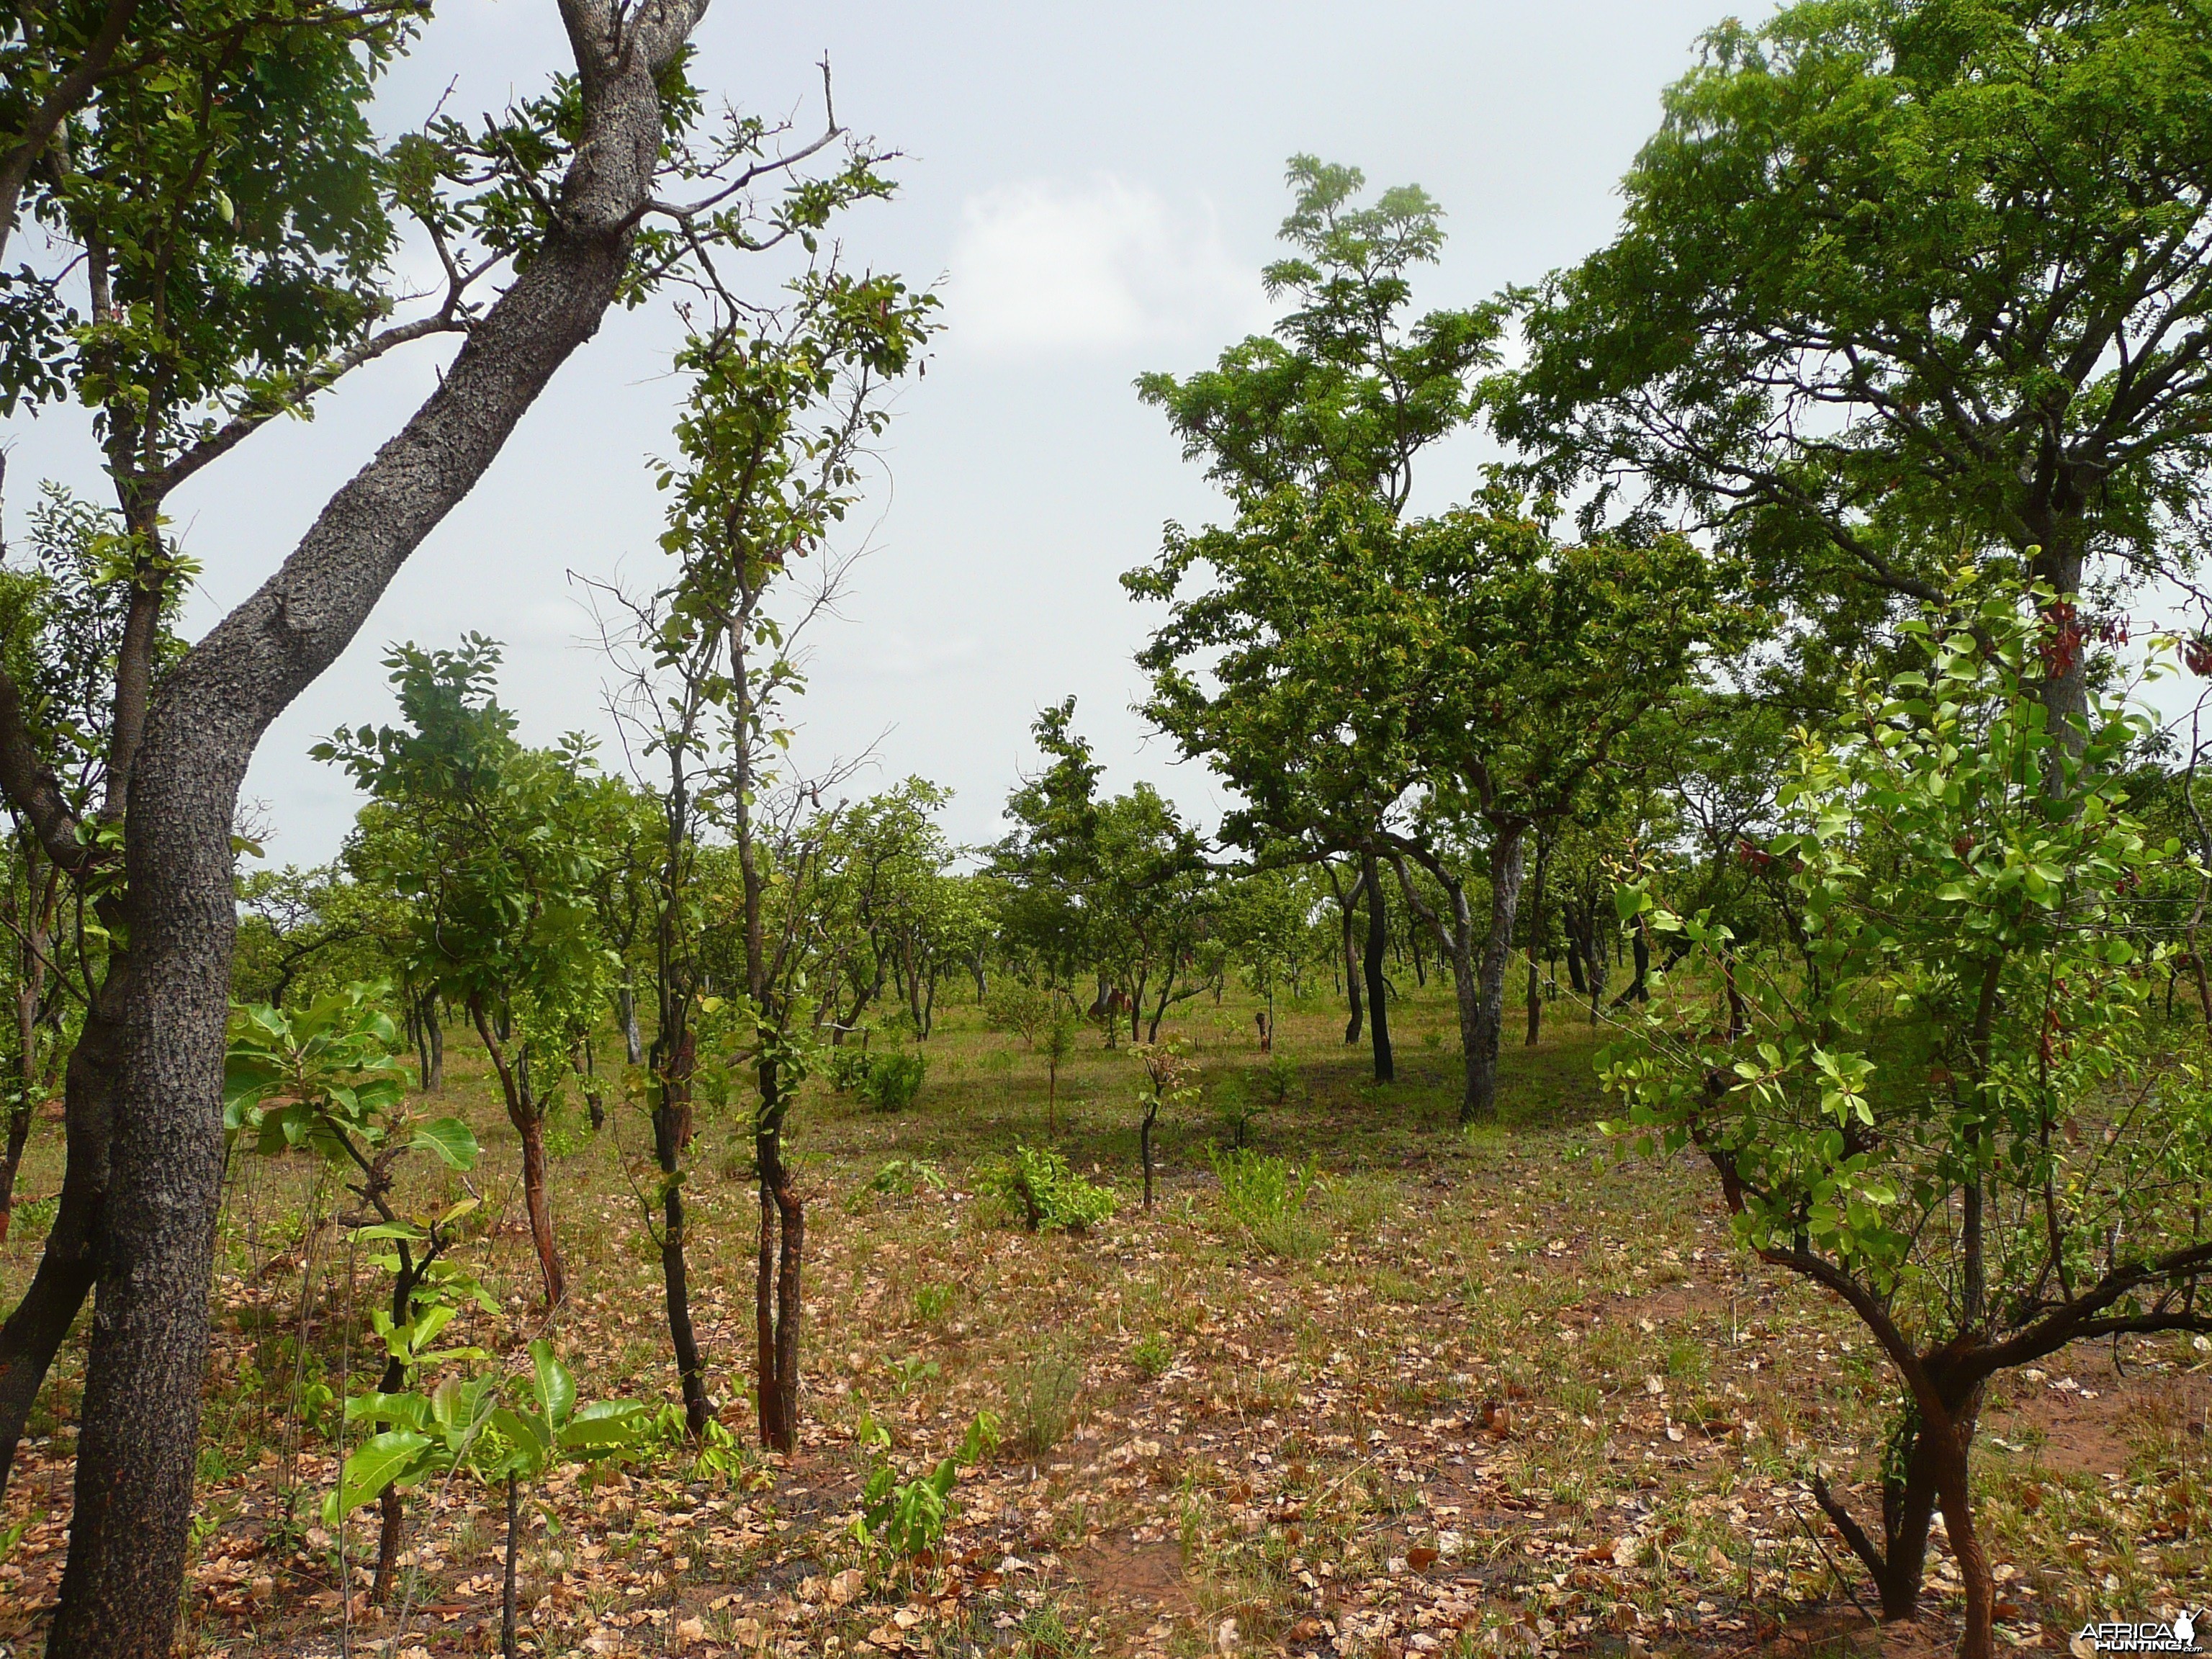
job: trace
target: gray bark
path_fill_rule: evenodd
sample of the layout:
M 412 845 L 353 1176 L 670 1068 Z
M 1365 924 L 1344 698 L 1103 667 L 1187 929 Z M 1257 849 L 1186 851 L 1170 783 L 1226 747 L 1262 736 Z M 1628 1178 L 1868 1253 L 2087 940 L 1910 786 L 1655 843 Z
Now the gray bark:
M 98 1227 L 101 1268 L 89 1349 L 70 1548 L 48 1646 L 49 1659 L 167 1659 L 180 1597 L 209 1334 L 208 1304 L 222 1162 L 220 1094 L 234 913 L 229 836 L 239 785 L 267 725 L 349 645 L 399 567 L 483 474 L 561 363 L 595 332 L 628 260 L 637 217 L 649 201 L 662 135 L 656 81 L 699 20 L 705 0 L 651 0 L 625 11 L 607 0 L 562 0 L 583 93 L 584 134 L 556 200 L 553 222 L 526 269 L 477 325 L 438 388 L 374 459 L 339 491 L 280 570 L 199 642 L 155 691 L 128 787 L 125 860 L 133 967 L 120 1009 L 108 1187 Z

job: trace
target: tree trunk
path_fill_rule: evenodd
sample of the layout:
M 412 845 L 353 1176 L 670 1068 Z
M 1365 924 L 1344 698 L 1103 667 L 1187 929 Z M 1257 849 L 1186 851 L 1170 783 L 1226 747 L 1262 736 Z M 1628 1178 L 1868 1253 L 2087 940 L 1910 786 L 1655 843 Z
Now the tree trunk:
M 517 1569 L 519 1531 L 518 1480 L 514 1474 L 507 1474 L 505 1488 L 505 1542 L 502 1595 L 501 1650 L 503 1659 L 518 1659 L 517 1607 Z
M 1524 1046 L 1536 1046 L 1540 1041 L 1541 1014 L 1541 981 L 1540 960 L 1543 943 L 1545 884 L 1551 838 L 1540 836 L 1538 841 L 1528 918 L 1527 1023 Z
M 525 1197 L 532 1242 L 540 1265 L 547 1309 L 557 1307 L 565 1297 L 565 1280 L 550 1219 L 543 1115 L 532 1107 L 509 1114 L 522 1143 Z
M 442 1027 L 439 1016 L 437 994 L 433 991 L 422 1000 L 419 1016 L 424 1044 L 422 1082 L 423 1092 L 434 1094 L 442 1092 L 444 1085 L 444 1052 Z
M 1375 1080 L 1385 1083 L 1395 1081 L 1395 1067 L 1388 1024 L 1385 962 L 1389 936 L 1387 908 L 1373 852 L 1364 854 L 1362 878 L 1366 891 L 1367 929 L 1364 966 Z
M 685 1209 L 679 1175 L 683 1154 L 690 1141 L 692 1109 L 690 1089 L 695 1053 L 692 1034 L 686 1030 L 660 1087 L 660 1100 L 653 1116 L 656 1157 L 664 1178 L 661 1254 L 666 1314 L 685 1411 L 687 1429 L 695 1438 L 703 1434 L 713 1408 L 704 1387 L 704 1368 L 689 1305 Z
M 760 1226 L 756 1280 L 757 1378 L 760 1435 L 762 1445 L 788 1453 L 796 1449 L 798 1440 L 799 1357 L 805 1212 L 781 1156 L 781 1081 L 775 1060 L 763 1060 L 759 1068 L 763 1124 L 755 1137 L 759 1179 Z
M 625 981 L 617 992 L 617 1006 L 620 1025 L 623 1034 L 627 1064 L 634 1066 L 642 1063 L 644 1052 L 637 1017 L 635 995 L 625 969 Z
M 1495 1113 L 1506 969 L 1512 952 L 1516 919 L 1525 863 L 1526 827 L 1516 823 L 1496 830 L 1490 853 L 1491 920 L 1479 967 L 1480 991 L 1474 1042 L 1466 1056 L 1467 1087 L 1462 1103 L 1462 1123 L 1490 1119 Z
M 168 1659 L 181 1594 L 209 1338 L 209 1297 L 222 1158 L 221 1091 L 235 913 L 231 835 L 240 782 L 266 727 L 346 647 L 406 558 L 473 487 L 560 365 L 595 331 L 628 267 L 640 210 L 650 199 L 665 140 L 658 83 L 696 23 L 704 4 L 617 7 L 609 0 L 568 0 L 562 8 L 581 81 L 581 129 L 546 233 L 404 429 L 337 495 L 283 566 L 161 678 L 131 763 L 110 769 L 126 783 L 124 866 L 132 969 L 116 1023 L 106 1196 L 97 1214 L 98 1309 L 89 1345 L 70 1550 L 47 1647 L 49 1659 Z

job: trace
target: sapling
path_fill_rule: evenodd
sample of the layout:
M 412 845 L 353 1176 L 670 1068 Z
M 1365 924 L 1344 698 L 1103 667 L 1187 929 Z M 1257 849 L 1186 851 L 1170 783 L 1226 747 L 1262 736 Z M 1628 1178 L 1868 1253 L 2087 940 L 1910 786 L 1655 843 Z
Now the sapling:
M 355 984 L 331 992 L 296 1013 L 260 1004 L 238 1011 L 226 1056 L 224 1119 L 227 1139 L 246 1137 L 262 1155 L 309 1149 L 351 1172 L 347 1188 L 373 1210 L 376 1219 L 355 1230 L 356 1240 L 390 1245 L 374 1260 L 393 1276 L 387 1304 L 371 1316 L 388 1357 L 377 1391 L 360 1413 L 380 1424 L 386 1419 L 374 1402 L 403 1391 L 424 1358 L 450 1358 L 475 1351 L 429 1352 L 429 1346 L 468 1297 L 495 1309 L 473 1280 L 444 1259 L 454 1224 L 477 1206 L 471 1197 L 433 1217 L 404 1218 L 393 1202 L 395 1166 L 409 1151 L 426 1151 L 458 1172 L 473 1169 L 480 1149 L 471 1128 L 455 1116 L 426 1121 L 410 1112 L 394 1048 L 398 1030 L 374 1001 L 378 988 Z M 389 1594 L 404 1518 L 397 1487 L 384 1500 L 372 1601 L 381 1603 Z
M 1165 1042 L 1138 1045 L 1133 1051 L 1146 1067 L 1146 1084 L 1138 1096 L 1142 1108 L 1139 1138 L 1144 1186 L 1144 1207 L 1148 1211 L 1153 1204 L 1154 1172 L 1152 1136 L 1159 1115 L 1165 1107 L 1187 1104 L 1196 1100 L 1200 1093 L 1196 1068 L 1188 1059 L 1188 1044 L 1177 1039 Z

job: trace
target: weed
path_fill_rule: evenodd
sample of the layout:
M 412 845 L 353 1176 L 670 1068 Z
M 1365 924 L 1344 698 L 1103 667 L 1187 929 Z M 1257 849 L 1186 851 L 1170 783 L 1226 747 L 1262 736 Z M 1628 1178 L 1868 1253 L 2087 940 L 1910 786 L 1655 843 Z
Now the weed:
M 1174 1349 L 1167 1336 L 1162 1332 L 1152 1332 L 1143 1337 L 1132 1346 L 1129 1355 L 1131 1362 L 1141 1375 L 1149 1379 L 1157 1378 L 1170 1368 L 1174 1362 Z
M 1061 1353 L 1048 1353 L 1037 1357 L 1011 1386 L 1008 1409 L 1019 1445 L 1032 1457 L 1041 1457 L 1063 1439 L 1073 1425 L 1084 1372 L 1080 1363 Z
M 955 1287 L 949 1285 L 926 1284 L 916 1287 L 913 1294 L 912 1302 L 915 1320 L 922 1324 L 934 1323 L 944 1317 L 952 1306 L 956 1295 Z

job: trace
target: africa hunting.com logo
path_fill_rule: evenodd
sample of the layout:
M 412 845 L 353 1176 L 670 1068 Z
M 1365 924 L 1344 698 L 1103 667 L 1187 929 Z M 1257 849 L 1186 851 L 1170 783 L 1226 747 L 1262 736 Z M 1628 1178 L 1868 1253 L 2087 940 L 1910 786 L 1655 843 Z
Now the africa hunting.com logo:
M 2191 1612 L 2185 1609 L 2170 1624 L 2158 1621 L 2089 1623 L 2081 1627 L 2069 1645 L 2076 1659 L 2090 1659 L 2094 1654 L 2195 1654 L 2202 1651 L 2197 1640 L 2197 1631 Z

